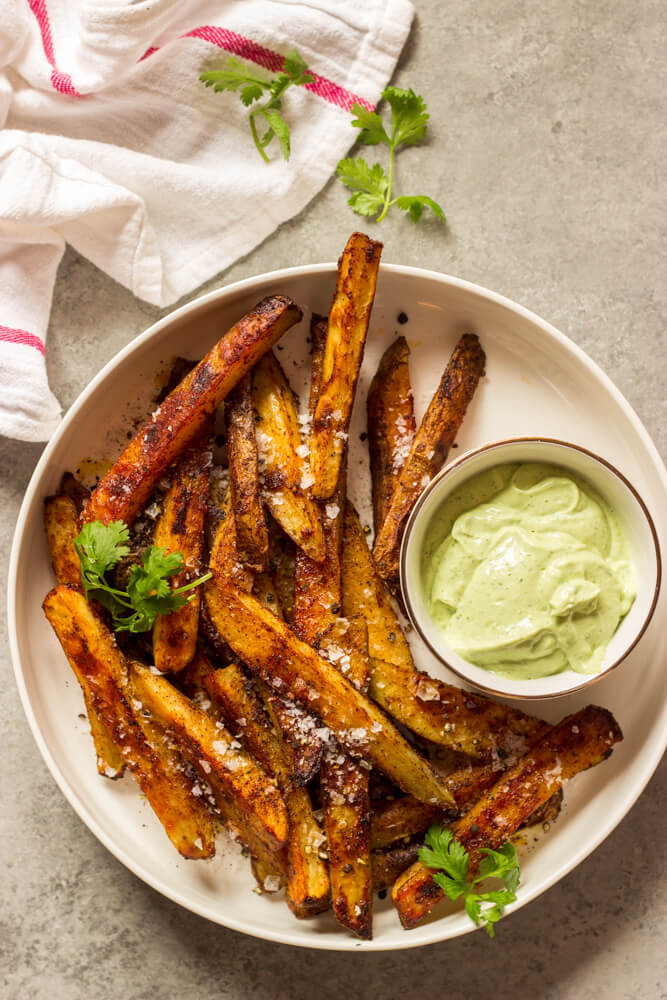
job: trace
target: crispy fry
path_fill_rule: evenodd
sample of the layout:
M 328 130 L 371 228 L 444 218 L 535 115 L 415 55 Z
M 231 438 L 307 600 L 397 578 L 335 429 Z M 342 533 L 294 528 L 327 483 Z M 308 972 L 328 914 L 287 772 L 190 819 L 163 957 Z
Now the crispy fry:
M 416 429 L 413 397 L 408 366 L 409 348 L 405 337 L 399 336 L 392 342 L 383 355 L 369 389 L 367 399 L 367 425 L 372 485 L 375 532 L 377 536 L 383 522 L 403 467 L 413 444 Z
M 443 811 L 436 806 L 421 802 L 409 796 L 405 796 L 398 799 L 387 801 L 374 808 L 371 821 L 371 845 L 373 850 L 384 849 L 401 840 L 423 832 L 433 823 L 443 818 Z
M 340 480 L 340 470 L 348 434 L 352 408 L 365 345 L 374 297 L 382 245 L 360 233 L 354 233 L 349 239 L 339 262 L 336 291 L 329 316 L 327 337 L 310 442 L 312 473 L 315 479 L 313 495 L 319 499 L 329 499 L 334 493 Z
M 125 762 L 133 774 L 173 844 L 184 857 L 193 858 L 211 857 L 214 853 L 214 830 L 211 817 L 202 803 L 193 795 L 192 787 L 183 770 L 182 762 L 161 740 L 151 742 L 142 726 L 141 713 L 134 713 L 127 677 L 127 665 L 111 634 L 78 590 L 59 584 L 46 596 L 44 610 L 77 677 L 88 685 L 95 712 L 113 736 Z
M 319 845 L 324 839 L 314 816 L 308 791 L 295 784 L 287 750 L 280 735 L 272 726 L 257 695 L 237 664 L 233 664 L 225 669 L 216 671 L 205 679 L 205 686 L 212 698 L 220 705 L 227 720 L 239 732 L 242 743 L 270 776 L 274 777 L 284 797 L 289 819 L 289 831 L 287 845 L 287 902 L 297 917 L 305 917 L 328 908 L 330 901 L 330 883 L 326 864 L 319 854 Z
M 77 507 L 74 500 L 63 494 L 46 498 L 44 515 L 47 539 L 53 567 L 57 582 L 79 589 L 81 585 L 81 571 L 79 558 L 73 543 L 79 532 Z M 114 742 L 112 735 L 95 710 L 89 684 L 85 676 L 77 674 L 82 691 L 96 754 L 97 771 L 103 776 L 113 779 L 120 777 L 123 773 L 125 766 L 121 752 Z
M 255 416 L 252 394 L 252 379 L 249 373 L 233 389 L 225 403 L 225 412 L 230 483 L 236 530 L 236 541 L 240 561 L 256 573 L 262 573 L 268 566 L 268 532 L 260 490 L 257 443 L 255 436 Z
M 83 513 L 83 519 L 88 522 L 99 520 L 106 524 L 120 519 L 130 524 L 148 499 L 156 483 L 176 457 L 202 432 L 208 418 L 238 381 L 249 371 L 263 353 L 271 348 L 287 329 L 300 320 L 302 311 L 285 296 L 271 296 L 264 299 L 232 327 L 200 362 L 167 397 L 151 418 L 138 432 L 94 491 Z
M 453 835 L 469 852 L 471 874 L 478 868 L 484 848 L 498 849 L 541 804 L 546 802 L 564 783 L 578 773 L 602 761 L 610 755 L 613 745 L 622 739 L 622 734 L 611 712 L 596 706 L 589 706 L 568 717 L 554 727 L 522 758 L 452 827 Z M 445 894 L 433 879 L 431 871 L 418 861 L 396 881 L 391 894 L 405 929 L 413 928 Z
M 257 686 L 274 726 L 282 735 L 288 744 L 294 779 L 300 787 L 312 780 L 319 770 L 323 750 L 322 725 L 301 706 L 287 698 L 283 698 L 256 678 Z M 272 577 L 267 574 L 262 574 L 256 577 L 253 589 L 255 595 L 268 610 L 284 620 L 277 590 L 274 585 Z
M 485 355 L 475 334 L 466 334 L 461 339 L 455 349 L 418 430 L 375 539 L 373 555 L 379 574 L 394 592 L 397 588 L 399 579 L 399 552 L 406 521 L 421 492 L 443 465 L 480 379 L 484 373 Z
M 210 581 L 205 586 L 205 598 L 214 624 L 238 656 L 265 681 L 316 712 L 346 748 L 370 761 L 407 792 L 420 799 L 450 804 L 451 796 L 431 767 L 414 751 L 378 707 L 357 690 L 329 663 L 303 642 L 282 622 L 268 611 L 251 595 L 218 588 Z
M 420 843 L 413 843 L 394 847 L 388 850 L 375 850 L 371 852 L 372 876 L 373 892 L 384 892 L 391 887 L 399 876 L 417 860 Z
M 221 724 L 216 722 L 179 691 L 165 678 L 155 674 L 148 668 L 134 662 L 131 666 L 131 684 L 137 698 L 161 726 L 174 733 L 183 752 L 200 774 L 202 781 L 211 785 L 219 808 L 240 830 L 241 837 L 250 849 L 262 856 L 262 847 L 270 853 L 279 851 L 287 840 L 287 815 L 282 797 L 267 776 L 253 760 L 234 746 L 234 739 Z
M 324 558 L 324 543 L 318 508 L 309 493 L 307 464 L 301 452 L 307 450 L 302 440 L 294 397 L 282 369 L 271 351 L 262 358 L 253 371 L 253 399 L 257 415 L 256 434 L 263 477 L 263 499 L 272 515 L 294 542 L 317 562 Z
M 253 585 L 254 575 L 252 570 L 242 562 L 238 549 L 235 513 L 232 502 L 231 488 L 227 488 L 211 547 L 209 561 L 209 568 L 216 582 L 222 585 L 231 584 L 245 591 L 250 591 Z
M 184 560 L 184 568 L 171 579 L 172 590 L 185 585 L 199 576 L 204 542 L 204 526 L 211 459 L 208 441 L 200 441 L 185 451 L 174 468 L 173 480 L 164 500 L 163 509 L 155 527 L 154 544 L 171 552 L 181 552 Z M 195 587 L 186 605 L 168 615 L 158 616 L 153 627 L 153 655 L 156 668 L 162 673 L 173 673 L 182 670 L 194 656 L 196 648 L 201 597 L 199 589 Z
M 516 756 L 524 752 L 530 740 L 546 730 L 547 724 L 522 712 L 442 682 L 415 668 L 409 648 L 387 591 L 375 568 L 355 509 L 348 503 L 345 515 L 345 530 L 342 560 L 343 590 L 343 610 L 347 616 L 362 615 L 367 621 L 371 670 L 370 695 L 382 708 L 420 736 L 438 744 L 477 758 L 490 758 L 499 753 Z
M 82 511 L 90 497 L 90 490 L 86 487 L 70 472 L 65 472 L 62 477 L 59 492 L 69 498 L 75 505 L 77 513 L 77 517 L 80 517 Z

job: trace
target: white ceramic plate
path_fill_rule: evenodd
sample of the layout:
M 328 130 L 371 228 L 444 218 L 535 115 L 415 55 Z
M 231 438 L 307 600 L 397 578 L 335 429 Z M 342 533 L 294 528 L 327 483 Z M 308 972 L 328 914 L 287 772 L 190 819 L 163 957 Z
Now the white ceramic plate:
M 10 563 L 9 586 L 10 644 L 22 701 L 36 741 L 59 786 L 83 821 L 116 857 L 151 886 L 178 903 L 218 923 L 252 935 L 300 946 L 365 951 L 417 946 L 453 937 L 473 929 L 465 913 L 439 911 L 414 931 L 403 932 L 389 900 L 375 902 L 374 941 L 361 944 L 339 929 L 330 915 L 298 922 L 280 899 L 254 894 L 247 862 L 223 844 L 212 862 L 186 862 L 178 856 L 130 779 L 113 783 L 98 777 L 78 686 L 42 613 L 41 601 L 53 582 L 42 524 L 42 499 L 56 489 L 63 470 L 76 468 L 83 457 L 110 458 L 116 455 L 130 419 L 149 413 L 157 369 L 164 369 L 176 353 L 197 358 L 245 311 L 266 293 L 281 292 L 292 296 L 305 310 L 328 311 L 335 279 L 334 264 L 286 270 L 244 281 L 202 297 L 160 321 L 133 342 L 102 370 L 70 409 L 35 470 L 20 513 Z M 478 333 L 487 354 L 487 374 L 468 413 L 452 457 L 488 441 L 520 435 L 543 435 L 578 442 L 611 461 L 637 486 L 654 518 L 663 553 L 667 551 L 667 477 L 657 452 L 633 411 L 605 375 L 568 339 L 534 315 L 502 297 L 457 279 L 416 269 L 385 265 L 381 272 L 350 439 L 350 494 L 367 520 L 370 507 L 366 446 L 358 439 L 365 426 L 365 395 L 379 357 L 399 328 L 409 341 L 417 417 L 421 416 L 459 334 L 467 329 Z M 650 628 L 624 664 L 594 687 L 593 699 L 614 712 L 626 736 L 609 761 L 574 780 L 567 788 L 563 813 L 547 835 L 523 856 L 518 907 L 539 895 L 588 855 L 619 823 L 650 778 L 664 750 L 666 733 L 667 587 L 663 588 Z M 297 392 L 303 393 L 309 372 L 305 323 L 287 334 L 278 355 Z M 534 707 L 552 722 L 587 703 L 588 692 Z M 417 663 L 437 676 L 449 678 L 412 632 L 411 641 Z M 396 317 L 404 310 L 409 322 L 400 328 Z

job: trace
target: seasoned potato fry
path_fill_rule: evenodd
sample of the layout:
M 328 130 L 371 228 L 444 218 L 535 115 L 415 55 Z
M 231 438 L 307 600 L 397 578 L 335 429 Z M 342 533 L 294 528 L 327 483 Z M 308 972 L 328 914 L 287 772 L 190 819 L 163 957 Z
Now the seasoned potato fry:
M 383 522 L 404 465 L 412 446 L 416 429 L 413 397 L 408 366 L 409 348 L 405 337 L 399 336 L 390 345 L 384 353 L 369 389 L 367 399 L 367 425 L 372 485 L 375 532 L 377 536 Z
M 249 373 L 237 384 L 228 397 L 225 406 L 228 458 L 231 491 L 236 529 L 236 542 L 240 561 L 259 574 L 268 568 L 268 531 L 261 496 L 258 463 L 258 452 L 255 434 L 255 416 L 252 393 L 252 378 Z
M 605 759 L 610 755 L 613 745 L 622 739 L 622 734 L 611 712 L 596 706 L 589 706 L 568 717 L 552 728 L 513 767 L 503 774 L 497 782 L 452 828 L 453 835 L 469 852 L 471 874 L 479 865 L 484 848 L 497 849 L 544 803 L 570 778 Z M 445 894 L 433 879 L 431 870 L 418 861 L 399 877 L 394 886 L 392 896 L 405 929 L 413 928 Z
M 185 567 L 171 579 L 172 590 L 185 585 L 199 576 L 204 542 L 204 527 L 211 460 L 209 441 L 201 440 L 185 451 L 175 466 L 172 483 L 165 497 L 162 512 L 155 527 L 154 544 L 171 552 L 181 552 Z M 183 669 L 193 657 L 196 649 L 201 597 L 199 589 L 195 587 L 186 605 L 168 615 L 158 616 L 153 627 L 153 654 L 155 667 L 162 673 L 174 673 Z
M 289 299 L 283 296 L 270 296 L 261 301 L 223 336 L 205 357 L 166 398 L 151 418 L 135 435 L 114 465 L 94 491 L 83 513 L 84 522 L 99 520 L 106 524 L 119 520 L 131 523 L 148 499 L 156 483 L 176 457 L 202 432 L 209 417 L 239 380 L 249 371 L 265 351 L 269 350 L 285 331 L 301 319 L 301 310 Z
M 232 585 L 249 592 L 253 586 L 254 575 L 252 570 L 241 560 L 238 548 L 235 512 L 233 507 L 231 489 L 227 488 L 210 551 L 209 562 L 209 568 L 216 582 L 221 585 Z
M 79 558 L 74 546 L 74 541 L 79 532 L 77 507 L 74 500 L 63 494 L 46 498 L 44 515 L 46 534 L 53 567 L 57 582 L 79 589 L 81 585 L 81 570 Z M 120 777 L 123 773 L 125 766 L 120 750 L 114 742 L 112 735 L 95 710 L 88 680 L 85 676 L 77 674 L 82 691 L 96 754 L 97 771 L 103 776 L 113 779 Z
M 406 521 L 421 492 L 443 465 L 480 379 L 484 373 L 485 355 L 477 337 L 467 333 L 461 338 L 452 355 L 440 383 L 417 432 L 375 539 L 373 555 L 379 573 L 392 590 L 397 590 L 399 579 L 399 553 Z
M 421 802 L 409 796 L 383 802 L 374 808 L 371 821 L 371 832 L 370 837 L 373 850 L 384 849 L 397 842 L 424 832 L 430 825 L 443 817 L 443 810 L 433 805 Z
M 257 850 L 258 844 L 270 853 L 281 850 L 287 840 L 287 815 L 282 797 L 268 777 L 253 760 L 234 746 L 235 741 L 229 733 L 179 691 L 165 678 L 157 675 L 143 665 L 132 663 L 130 673 L 131 685 L 136 697 L 162 727 L 174 733 L 183 752 L 201 776 L 202 781 L 211 785 L 221 812 L 239 826 L 242 838 L 250 849 L 262 856 L 262 850 Z
M 364 350 L 375 292 L 382 245 L 360 233 L 354 233 L 349 239 L 339 262 L 336 291 L 329 316 L 327 337 L 319 385 L 317 405 L 314 413 L 310 445 L 312 473 L 315 479 L 313 494 L 317 499 L 327 499 L 333 496 L 339 482 L 341 465 L 345 449 L 356 388 Z
M 192 784 L 187 780 L 182 764 L 162 741 L 150 742 L 141 725 L 141 713 L 135 714 L 128 685 L 127 665 L 113 637 L 79 591 L 64 585 L 59 585 L 46 596 L 44 610 L 77 677 L 88 685 L 95 712 L 113 736 L 123 758 L 179 853 L 188 858 L 211 857 L 214 853 L 214 831 L 212 819 L 205 807 L 192 793 Z
M 372 876 L 372 886 L 374 892 L 383 892 L 390 888 L 399 876 L 417 860 L 420 844 L 416 842 L 410 844 L 393 847 L 388 850 L 373 850 L 371 854 Z
M 256 364 L 253 373 L 253 398 L 258 421 L 255 428 L 263 481 L 262 496 L 271 514 L 297 545 L 316 561 L 321 561 L 325 556 L 323 535 L 318 509 L 309 492 L 308 480 L 309 470 L 302 451 L 307 453 L 307 448 L 302 439 L 294 397 L 281 367 L 271 351 Z
M 275 779 L 284 798 L 289 820 L 289 831 L 287 845 L 287 902 L 297 917 L 305 917 L 329 908 L 330 900 L 330 882 L 326 863 L 320 856 L 319 845 L 324 839 L 313 813 L 311 801 L 307 790 L 295 784 L 287 750 L 281 737 L 271 724 L 256 693 L 238 665 L 233 664 L 225 669 L 216 671 L 205 679 L 205 686 L 211 697 L 220 705 L 229 724 L 237 731 L 244 746 L 258 761 L 269 775 Z
M 346 506 L 344 543 L 342 556 L 343 610 L 347 616 L 362 615 L 367 621 L 371 670 L 370 695 L 387 712 L 418 735 L 442 746 L 479 758 L 488 758 L 498 753 L 516 756 L 524 752 L 530 741 L 548 728 L 542 721 L 477 694 L 465 691 L 431 677 L 415 668 L 409 648 L 387 591 L 376 570 L 357 516 L 350 504 Z
M 417 798 L 449 805 L 452 797 L 428 763 L 413 750 L 379 708 L 349 683 L 335 668 L 299 639 L 284 623 L 265 609 L 255 597 L 228 588 L 220 589 L 211 581 L 204 585 L 206 602 L 213 622 L 236 654 L 266 682 L 317 713 L 324 723 L 332 729 L 343 746 L 370 761 L 407 792 Z

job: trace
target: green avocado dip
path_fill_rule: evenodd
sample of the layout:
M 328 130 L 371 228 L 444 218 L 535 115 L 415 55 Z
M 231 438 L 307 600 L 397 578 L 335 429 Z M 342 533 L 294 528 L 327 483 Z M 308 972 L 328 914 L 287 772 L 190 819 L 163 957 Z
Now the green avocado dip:
M 538 463 L 500 465 L 463 482 L 436 512 L 426 532 L 421 569 L 432 618 L 453 649 L 466 660 L 509 679 L 535 679 L 570 669 L 582 673 L 597 673 L 601 668 L 606 648 L 636 596 L 634 576 L 622 527 L 612 509 L 589 484 L 564 468 Z

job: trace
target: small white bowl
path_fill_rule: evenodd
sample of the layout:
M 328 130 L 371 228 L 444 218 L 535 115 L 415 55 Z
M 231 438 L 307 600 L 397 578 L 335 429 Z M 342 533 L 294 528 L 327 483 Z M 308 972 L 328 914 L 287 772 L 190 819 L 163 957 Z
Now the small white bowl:
M 442 470 L 426 487 L 413 509 L 405 529 L 400 558 L 400 580 L 405 607 L 413 625 L 435 656 L 458 676 L 486 693 L 520 699 L 543 699 L 568 694 L 593 684 L 617 666 L 634 647 L 648 626 L 658 599 L 661 579 L 661 556 L 655 527 L 645 504 L 636 490 L 621 473 L 605 460 L 582 447 L 549 438 L 514 438 L 490 444 L 469 452 Z M 433 518 L 447 497 L 465 481 L 493 467 L 515 462 L 541 462 L 563 467 L 587 481 L 616 513 L 625 533 L 635 574 L 637 591 L 636 599 L 608 645 L 601 670 L 595 674 L 578 673 L 570 669 L 545 677 L 527 680 L 505 678 L 467 661 L 454 651 L 432 618 L 420 566 L 426 534 Z

